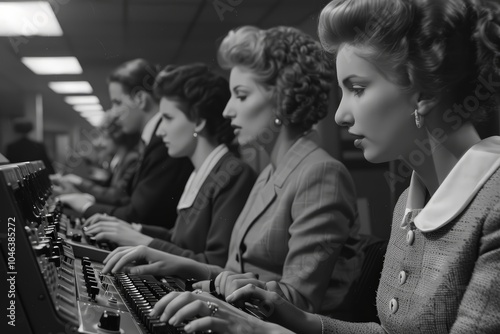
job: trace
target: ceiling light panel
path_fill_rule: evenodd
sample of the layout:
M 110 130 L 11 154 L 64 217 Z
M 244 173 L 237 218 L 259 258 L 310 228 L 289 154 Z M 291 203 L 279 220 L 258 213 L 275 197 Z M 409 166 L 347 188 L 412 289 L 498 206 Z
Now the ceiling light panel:
M 69 96 L 65 97 L 65 102 L 71 105 L 86 104 L 100 104 L 100 103 L 99 99 L 95 96 L 90 95 L 88 96 Z
M 50 4 L 45 1 L 26 1 L 21 2 L 18 1 L 14 2 L 0 2 L 0 36 L 62 36 L 63 34 L 61 27 Z
M 89 94 L 93 92 L 91 85 L 85 81 L 59 81 L 57 82 L 49 82 L 49 87 L 55 92 L 61 94 Z
M 87 105 L 75 105 L 74 104 L 73 109 L 79 112 L 96 111 L 103 112 L 103 109 L 101 105 L 99 104 L 91 104 Z
M 54 75 L 75 74 L 79 74 L 83 73 L 82 67 L 76 57 L 23 57 L 21 60 L 26 66 L 36 74 L 41 75 Z

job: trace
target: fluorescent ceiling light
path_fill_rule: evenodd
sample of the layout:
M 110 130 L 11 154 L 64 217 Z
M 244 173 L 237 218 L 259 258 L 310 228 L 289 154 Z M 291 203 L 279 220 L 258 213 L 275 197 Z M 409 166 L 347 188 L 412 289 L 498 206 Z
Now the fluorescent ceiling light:
M 91 85 L 85 81 L 60 81 L 58 82 L 49 82 L 49 87 L 55 92 L 61 94 L 88 94 L 93 92 Z
M 48 2 L 44 1 L 31 1 L 21 2 L 18 1 L 14 2 L 0 2 L 0 36 L 63 36 L 62 30 L 52 8 Z
M 104 112 L 103 111 L 103 109 L 101 105 L 99 104 L 86 104 L 84 105 L 75 105 L 74 104 L 73 109 L 79 112 L 94 111 Z
M 102 124 L 104 116 L 104 114 L 100 115 L 99 115 L 88 117 L 86 117 L 87 121 L 94 126 L 98 126 Z
M 71 96 L 65 97 L 65 102 L 72 105 L 81 104 L 98 104 L 100 103 L 99 99 L 95 96 L 90 95 L 88 96 Z
M 23 57 L 21 60 L 26 66 L 36 74 L 41 75 L 49 75 L 72 74 L 81 74 L 83 71 L 81 66 L 76 57 Z
M 104 114 L 104 112 L 102 111 L 98 111 L 95 110 L 91 111 L 87 111 L 79 112 L 82 117 L 86 117 L 100 115 Z

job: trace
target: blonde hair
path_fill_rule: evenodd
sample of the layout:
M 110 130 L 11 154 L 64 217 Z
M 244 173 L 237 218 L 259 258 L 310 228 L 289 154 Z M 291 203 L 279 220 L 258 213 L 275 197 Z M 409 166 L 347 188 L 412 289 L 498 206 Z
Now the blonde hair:
M 297 29 L 289 27 L 278 27 L 265 30 L 250 26 L 246 26 L 229 32 L 220 45 L 218 53 L 219 64 L 225 69 L 230 69 L 237 66 L 243 67 L 251 72 L 258 83 L 272 92 L 273 98 L 277 108 L 277 117 L 281 119 L 285 125 L 294 126 L 304 130 L 309 130 L 313 125 L 326 116 L 330 91 L 334 78 L 333 65 L 323 51 L 320 44 L 311 37 Z

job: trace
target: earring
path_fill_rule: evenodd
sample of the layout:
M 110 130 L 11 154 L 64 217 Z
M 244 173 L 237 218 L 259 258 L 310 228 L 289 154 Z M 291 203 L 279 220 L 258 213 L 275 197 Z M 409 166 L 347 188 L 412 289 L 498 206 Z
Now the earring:
M 194 132 L 193 135 L 194 138 L 197 138 L 198 137 L 198 133 L 196 132 Z
M 274 121 L 275 125 L 280 126 L 282 125 L 282 121 L 278 118 L 277 117 Z
M 424 124 L 424 120 L 423 116 L 418 113 L 418 108 L 416 108 L 414 112 L 415 118 L 415 123 L 417 128 L 421 128 Z

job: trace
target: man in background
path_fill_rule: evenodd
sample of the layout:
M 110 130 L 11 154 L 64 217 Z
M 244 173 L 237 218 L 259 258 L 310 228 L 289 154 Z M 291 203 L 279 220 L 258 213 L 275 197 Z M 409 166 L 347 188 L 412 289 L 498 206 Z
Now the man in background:
M 6 158 L 10 160 L 11 163 L 40 160 L 44 162 L 46 168 L 49 174 L 54 174 L 54 169 L 46 151 L 44 144 L 33 140 L 28 137 L 29 133 L 33 130 L 33 125 L 30 120 L 23 118 L 18 118 L 13 120 L 13 128 L 16 138 L 14 141 L 7 145 L 6 152 Z
M 162 226 L 168 228 L 172 227 L 177 217 L 177 204 L 193 168 L 191 162 L 186 158 L 173 158 L 168 155 L 168 151 L 161 139 L 155 134 L 161 121 L 161 116 L 159 112 L 159 103 L 153 92 L 154 81 L 159 69 L 142 59 L 137 59 L 124 63 L 112 72 L 108 80 L 108 86 L 113 110 L 118 114 L 117 123 L 124 133 L 131 133 L 140 132 L 142 143 L 141 155 L 137 170 L 128 186 L 129 201 L 120 205 L 109 205 L 96 203 L 94 198 L 85 194 L 71 194 L 67 196 L 61 196 L 63 202 L 82 215 L 87 218 L 95 214 L 105 214 L 116 217 L 130 223 L 136 223 Z

